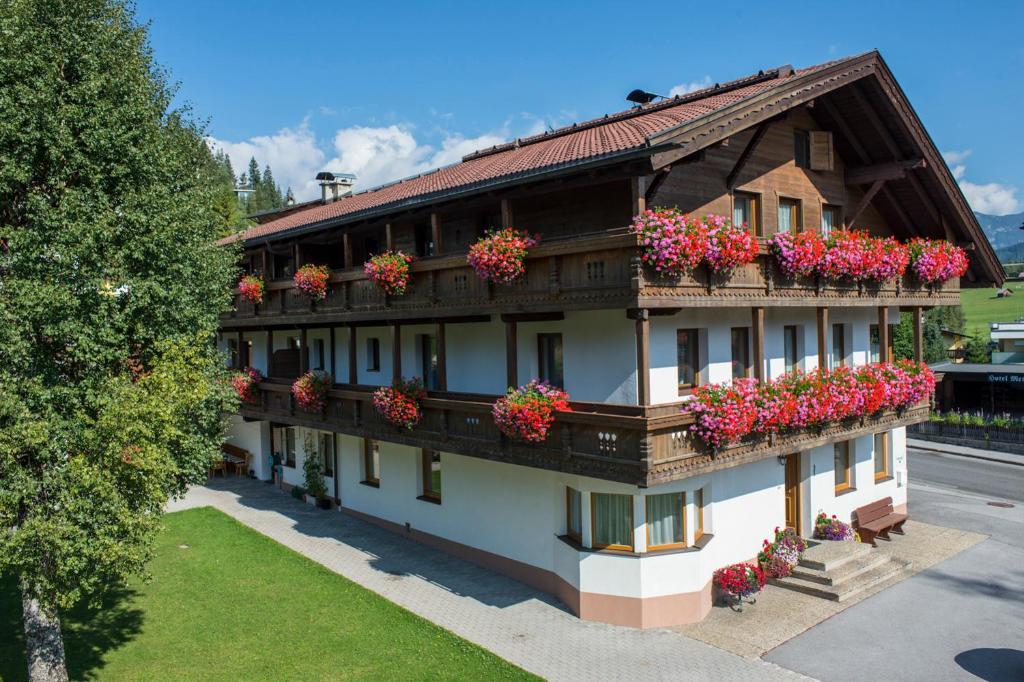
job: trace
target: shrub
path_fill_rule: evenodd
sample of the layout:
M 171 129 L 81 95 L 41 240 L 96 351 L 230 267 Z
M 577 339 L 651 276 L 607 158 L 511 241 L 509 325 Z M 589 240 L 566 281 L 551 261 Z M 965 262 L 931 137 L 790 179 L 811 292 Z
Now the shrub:
M 330 272 L 327 266 L 308 264 L 298 269 L 293 278 L 294 285 L 305 296 L 316 301 L 325 300 L 327 293 L 327 288 Z
M 525 259 L 529 250 L 540 242 L 540 235 L 531 235 L 527 232 L 507 227 L 500 230 L 492 231 L 472 245 L 467 256 L 467 262 L 482 280 L 504 284 L 511 284 L 520 278 L 525 272 Z
M 239 280 L 238 287 L 240 295 L 245 299 L 255 304 L 263 304 L 265 286 L 263 278 L 257 275 L 245 275 Z
M 305 491 L 317 500 L 323 500 L 326 496 L 326 487 L 321 458 L 317 449 L 317 443 L 311 434 L 307 431 L 304 443 L 304 459 L 303 466 Z
M 505 435 L 515 440 L 530 442 L 543 442 L 554 419 L 556 411 L 572 411 L 568 403 L 569 397 L 566 392 L 534 379 L 528 384 L 517 389 L 509 389 L 507 394 L 494 403 L 492 413 L 496 424 Z
M 399 251 L 387 251 L 373 256 L 364 264 L 364 271 L 369 280 L 373 282 L 388 296 L 400 296 L 405 294 L 411 278 L 410 264 L 414 258 Z
M 418 424 L 422 416 L 420 403 L 426 395 L 422 380 L 418 378 L 397 381 L 390 387 L 382 387 L 373 392 L 372 401 L 375 409 L 387 422 L 400 428 L 411 429 Z
M 310 412 L 319 412 L 325 407 L 327 392 L 332 384 L 331 376 L 326 372 L 319 370 L 312 370 L 297 379 L 291 387 L 291 392 L 300 408 Z

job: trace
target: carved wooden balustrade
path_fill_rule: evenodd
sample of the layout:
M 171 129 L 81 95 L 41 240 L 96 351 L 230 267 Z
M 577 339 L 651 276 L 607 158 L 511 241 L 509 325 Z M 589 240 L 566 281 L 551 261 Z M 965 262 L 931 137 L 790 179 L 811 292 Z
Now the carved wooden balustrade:
M 676 308 L 695 305 L 774 306 L 874 306 L 887 304 L 925 307 L 959 303 L 959 281 L 951 281 L 934 290 L 921 286 L 909 273 L 902 280 L 877 287 L 837 283 L 811 278 L 792 280 L 783 276 L 763 239 L 758 259 L 723 278 L 710 275 L 703 267 L 675 281 L 662 280 L 641 265 L 636 237 L 622 229 L 589 236 L 545 242 L 530 251 L 525 276 L 515 285 L 495 285 L 482 281 L 468 265 L 464 254 L 425 258 L 411 264 L 411 283 L 406 295 L 388 298 L 365 275 L 361 267 L 331 272 L 327 299 L 314 303 L 299 293 L 290 280 L 268 281 L 263 303 L 257 306 L 235 294 L 236 310 L 223 316 L 222 323 L 235 328 L 277 323 L 313 324 L 328 320 L 335 322 L 453 316 L 499 312 L 541 312 L 590 309 L 629 308 Z
M 893 412 L 839 423 L 820 430 L 810 430 L 765 438 L 754 438 L 712 454 L 686 433 L 692 418 L 680 412 L 681 402 L 644 407 L 612 404 L 572 402 L 573 412 L 560 412 L 544 443 L 518 443 L 502 436 L 490 413 L 495 396 L 432 392 L 422 403 L 423 420 L 411 431 L 395 427 L 382 420 L 370 402 L 374 387 L 337 385 L 329 391 L 324 410 L 310 413 L 295 406 L 288 383 L 269 380 L 260 383 L 260 404 L 241 406 L 242 417 L 326 430 L 470 456 L 645 486 L 682 478 L 926 420 L 929 411 L 926 403 L 899 413 Z

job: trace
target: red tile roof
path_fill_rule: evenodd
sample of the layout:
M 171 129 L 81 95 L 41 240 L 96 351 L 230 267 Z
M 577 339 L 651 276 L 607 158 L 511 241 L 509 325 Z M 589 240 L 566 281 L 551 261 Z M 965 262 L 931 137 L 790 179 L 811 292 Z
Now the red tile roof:
M 242 239 L 246 241 L 263 238 L 303 226 L 375 210 L 386 210 L 387 206 L 462 188 L 466 189 L 496 181 L 513 179 L 516 175 L 554 169 L 644 148 L 650 136 L 717 111 L 800 76 L 834 65 L 839 62 L 831 62 L 795 71 L 785 66 L 653 104 L 620 112 L 470 154 L 461 162 L 411 178 L 354 194 L 329 204 L 320 204 L 253 227 L 226 240 Z

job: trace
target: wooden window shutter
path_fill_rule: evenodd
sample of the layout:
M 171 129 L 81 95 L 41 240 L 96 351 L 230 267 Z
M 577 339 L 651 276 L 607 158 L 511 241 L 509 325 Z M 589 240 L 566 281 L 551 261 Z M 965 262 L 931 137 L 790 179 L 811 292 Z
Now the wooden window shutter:
M 815 170 L 825 170 L 830 171 L 834 169 L 832 132 L 826 131 L 810 131 L 810 169 Z

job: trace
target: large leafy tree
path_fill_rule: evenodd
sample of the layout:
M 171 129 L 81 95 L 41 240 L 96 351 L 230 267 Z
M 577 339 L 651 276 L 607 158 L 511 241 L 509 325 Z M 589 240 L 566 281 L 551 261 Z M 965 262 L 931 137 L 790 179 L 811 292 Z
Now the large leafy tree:
M 210 152 L 187 110 L 172 107 L 174 92 L 152 60 L 145 30 L 119 0 L 3 0 L 0 12 L 0 570 L 17 576 L 22 593 L 30 678 L 66 679 L 58 618 L 61 610 L 143 571 L 165 502 L 203 476 L 225 430 L 222 415 L 231 401 L 213 342 L 219 312 L 227 306 L 235 254 L 214 244 L 223 223 L 218 215 Z

